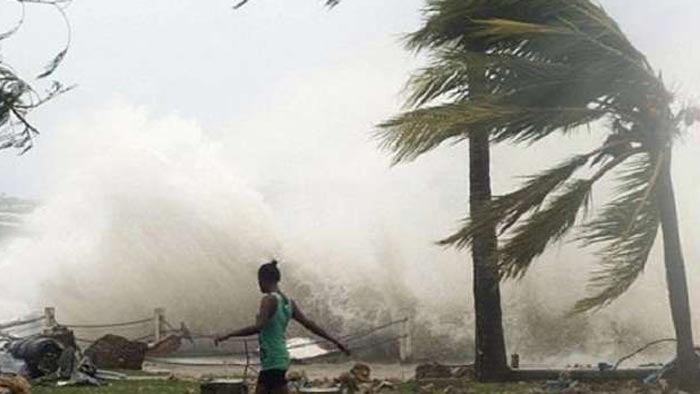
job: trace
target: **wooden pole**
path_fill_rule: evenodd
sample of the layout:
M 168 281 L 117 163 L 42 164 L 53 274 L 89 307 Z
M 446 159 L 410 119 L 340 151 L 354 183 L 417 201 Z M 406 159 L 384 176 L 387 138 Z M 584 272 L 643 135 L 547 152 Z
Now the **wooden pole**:
M 44 312 L 44 328 L 43 326 L 44 333 L 48 333 L 52 331 L 57 325 L 57 324 L 55 316 L 55 307 L 45 307 Z
M 165 313 L 165 308 L 156 308 L 154 311 L 154 339 L 155 343 L 159 343 L 162 338 L 162 327 L 164 319 Z
M 411 323 L 409 318 L 406 318 L 401 324 L 399 344 L 400 358 L 400 362 L 405 362 L 410 361 L 412 355 L 411 332 Z
M 246 364 L 244 370 L 244 376 L 243 378 L 244 382 L 247 382 L 248 376 L 248 371 L 250 364 L 250 356 L 248 347 L 248 343 L 247 339 L 244 339 L 244 345 L 246 360 Z

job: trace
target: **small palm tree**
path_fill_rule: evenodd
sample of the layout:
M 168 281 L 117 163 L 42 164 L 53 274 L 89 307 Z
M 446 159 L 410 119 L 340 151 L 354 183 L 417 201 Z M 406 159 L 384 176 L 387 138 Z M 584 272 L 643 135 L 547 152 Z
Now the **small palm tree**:
M 499 274 L 505 278 L 522 277 L 532 262 L 554 243 L 561 240 L 581 222 L 578 239 L 586 245 L 601 245 L 602 267 L 593 275 L 591 296 L 577 303 L 575 310 L 581 312 L 605 306 L 623 294 L 642 273 L 660 227 L 662 231 L 669 293 L 677 341 L 679 382 L 682 389 L 691 386 L 696 368 L 686 277 L 681 247 L 671 172 L 671 154 L 674 137 L 700 119 L 700 109 L 673 107 L 673 98 L 643 54 L 631 44 L 614 20 L 600 7 L 587 0 L 428 0 L 426 26 L 411 36 L 409 43 L 414 49 L 432 48 L 432 63 L 411 79 L 410 109 L 381 125 L 380 135 L 384 147 L 394 152 L 396 162 L 411 160 L 445 142 L 463 140 L 488 133 L 492 142 L 533 143 L 555 133 L 570 133 L 590 124 L 608 131 L 607 139 L 598 149 L 575 156 L 549 170 L 528 179 L 521 189 L 494 199 L 468 219 L 462 229 L 441 244 L 476 248 L 479 235 L 496 227 L 504 239 L 497 255 Z M 601 179 L 616 174 L 619 184 L 616 195 L 591 221 L 586 216 L 593 188 Z

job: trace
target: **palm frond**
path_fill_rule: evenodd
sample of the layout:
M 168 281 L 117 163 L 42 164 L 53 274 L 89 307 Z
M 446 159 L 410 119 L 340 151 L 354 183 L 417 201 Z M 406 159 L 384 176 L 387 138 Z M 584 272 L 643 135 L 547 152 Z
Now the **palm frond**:
M 523 276 L 533 261 L 545 251 L 548 246 L 559 241 L 572 230 L 581 214 L 586 212 L 593 185 L 608 173 L 631 157 L 643 152 L 642 148 L 634 147 L 625 141 L 616 141 L 587 154 L 576 156 L 572 159 L 529 180 L 521 189 L 504 196 L 499 197 L 468 221 L 459 232 L 439 243 L 443 245 L 453 245 L 459 247 L 470 247 L 475 236 L 485 229 L 495 227 L 503 234 L 512 227 L 517 224 L 499 252 L 498 259 L 499 271 L 504 278 L 515 278 Z M 589 163 L 599 166 L 593 175 L 586 179 L 571 179 L 575 172 Z M 609 156 L 611 160 L 600 159 Z
M 58 68 L 65 58 L 71 45 L 72 35 L 71 25 L 65 12 L 57 2 L 52 4 L 57 11 L 60 15 L 65 25 L 67 32 L 67 39 L 65 44 L 62 50 L 58 54 L 54 56 L 45 68 L 36 78 L 39 79 L 45 78 L 53 74 Z
M 493 141 L 533 142 L 559 130 L 568 130 L 593 122 L 606 114 L 603 110 L 587 108 L 555 108 L 511 107 L 495 105 L 484 102 L 474 102 L 464 101 L 413 110 L 402 114 L 379 125 L 380 130 L 377 135 L 381 142 L 380 147 L 394 153 L 394 162 L 410 161 L 449 140 L 460 141 L 467 138 L 471 132 L 490 132 Z
M 682 122 L 685 127 L 689 128 L 693 126 L 700 121 L 700 107 L 694 106 L 687 106 L 679 111 L 677 118 Z
M 552 45 L 550 34 L 565 34 L 578 37 L 579 41 L 573 41 L 570 36 L 565 41 L 571 45 L 572 52 L 578 52 L 581 44 L 604 53 L 610 53 L 611 48 L 615 54 L 634 59 L 640 65 L 646 64 L 643 55 L 630 43 L 617 24 L 602 8 L 588 0 L 540 0 L 518 1 L 462 0 L 430 0 L 425 10 L 426 18 L 424 26 L 409 36 L 407 42 L 409 48 L 417 50 L 441 47 L 450 42 L 458 42 L 460 46 L 470 50 L 473 45 L 485 51 L 518 51 L 522 53 L 529 50 L 555 56 L 566 47 L 560 43 Z
M 6 31 L 0 32 L 0 41 L 4 40 L 14 35 L 23 25 L 25 20 L 26 14 L 26 10 L 25 3 L 20 1 L 19 4 L 21 8 L 21 12 L 20 16 L 18 20 L 13 27 Z
M 461 230 L 438 243 L 444 246 L 451 245 L 460 248 L 471 247 L 474 236 L 487 228 L 496 227 L 501 234 L 510 228 L 522 217 L 531 211 L 539 209 L 549 195 L 555 192 L 568 181 L 573 174 L 588 163 L 590 159 L 596 155 L 598 151 L 579 155 L 561 164 L 538 175 L 530 177 L 520 189 L 505 195 L 497 197 L 475 216 L 466 220 L 465 225 Z
M 586 225 L 579 239 L 586 245 L 606 244 L 599 254 L 602 260 L 601 267 L 594 272 L 588 289 L 594 294 L 579 301 L 574 308 L 574 312 L 583 312 L 606 306 L 624 293 L 643 272 L 657 235 L 659 227 L 659 215 L 654 199 L 662 157 L 654 158 L 647 154 L 627 166 L 619 177 L 618 197 L 604 209 L 598 217 Z
M 600 148 L 587 153 L 578 155 L 561 163 L 560 164 L 537 175 L 528 177 L 521 188 L 508 194 L 496 197 L 480 212 L 472 218 L 465 221 L 465 225 L 461 230 L 438 243 L 442 245 L 451 245 L 460 248 L 470 247 L 474 235 L 487 228 L 495 227 L 500 234 L 504 234 L 508 230 L 527 214 L 540 210 L 549 196 L 558 192 L 574 174 L 588 164 L 602 164 L 605 157 L 620 158 L 626 158 L 637 152 L 625 138 L 618 138 L 607 143 Z M 604 175 L 617 161 L 606 166 L 595 175 L 594 180 Z
M 506 240 L 504 245 L 499 251 L 499 270 L 503 278 L 522 277 L 533 260 L 542 254 L 549 245 L 558 241 L 572 229 L 582 211 L 586 211 L 589 205 L 594 181 L 587 179 L 580 179 L 569 183 L 562 194 L 555 196 L 545 209 L 537 211 L 529 218 L 516 227 L 512 236 Z
M 522 277 L 533 261 L 543 253 L 549 245 L 559 242 L 572 230 L 579 217 L 587 212 L 593 185 L 604 176 L 629 158 L 642 152 L 642 149 L 629 147 L 601 166 L 590 178 L 573 180 L 567 183 L 564 192 L 552 198 L 544 209 L 538 210 L 522 222 L 515 228 L 511 237 L 507 239 L 499 252 L 499 266 L 502 277 L 507 278 L 513 278 Z
M 473 34 L 473 38 L 484 37 L 505 37 L 520 36 L 527 37 L 533 34 L 571 34 L 572 30 L 558 26 L 526 22 L 509 19 L 493 18 L 488 19 L 472 19 L 473 23 L 480 26 Z
M 409 37 L 407 45 L 416 50 L 431 48 L 431 64 L 409 80 L 407 106 L 416 110 L 398 116 L 380 125 L 381 146 L 395 153 L 395 162 L 411 160 L 448 140 L 460 141 L 473 132 L 489 132 L 494 142 L 535 142 L 555 132 L 566 132 L 605 117 L 631 122 L 638 120 L 641 98 L 651 96 L 659 92 L 659 81 L 649 68 L 645 58 L 627 39 L 614 21 L 599 7 L 586 0 L 509 1 L 461 0 L 433 0 L 428 2 L 426 25 Z M 436 101 L 452 101 L 450 105 L 427 105 Z
M 71 89 L 55 81 L 50 86 L 44 94 L 38 92 L 31 85 L 29 81 L 23 78 L 8 64 L 0 57 L 0 149 L 16 148 L 21 155 L 32 148 L 35 136 L 40 133 L 28 119 L 29 113 L 44 103 Z M 0 41 L 10 38 L 22 27 L 25 20 L 25 7 L 27 3 L 52 6 L 59 12 L 69 30 L 67 44 L 51 61 L 37 79 L 41 79 L 47 77 L 55 72 L 67 54 L 70 43 L 70 26 L 63 8 L 72 0 L 20 0 L 21 15 L 14 27 L 7 31 L 0 33 Z
M 512 55 L 504 54 L 500 55 L 468 51 L 455 48 L 451 48 L 436 52 L 432 63 L 412 76 L 407 84 L 410 94 L 407 100 L 407 106 L 418 107 L 440 98 L 451 99 L 462 99 L 468 96 L 470 100 L 487 99 L 497 103 L 496 95 L 510 95 L 522 88 L 531 90 L 535 87 L 546 84 L 550 86 L 553 79 L 564 80 L 571 67 L 564 64 L 525 59 Z M 475 96 L 472 92 L 484 92 L 481 97 Z
M 426 12 L 428 17 L 424 27 L 410 36 L 407 45 L 412 49 L 439 48 L 448 43 L 457 43 L 462 49 L 498 54 L 511 54 L 525 58 L 574 64 L 585 63 L 591 60 L 603 60 L 607 62 L 623 63 L 631 72 L 641 72 L 640 77 L 648 79 L 656 79 L 644 56 L 632 45 L 612 18 L 600 7 L 587 0 L 500 1 L 466 0 L 438 0 L 432 2 Z

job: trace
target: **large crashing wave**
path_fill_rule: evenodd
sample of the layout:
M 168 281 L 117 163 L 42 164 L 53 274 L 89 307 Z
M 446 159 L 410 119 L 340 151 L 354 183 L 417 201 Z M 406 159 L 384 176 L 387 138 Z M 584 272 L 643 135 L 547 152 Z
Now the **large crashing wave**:
M 77 121 L 60 134 L 61 141 L 45 154 L 52 186 L 39 208 L 29 215 L 22 228 L 31 235 L 3 243 L 0 266 L 12 281 L 3 285 L 2 314 L 16 314 L 50 305 L 57 307 L 59 321 L 74 323 L 114 322 L 152 315 L 154 307 L 166 307 L 168 320 L 176 324 L 183 320 L 196 332 L 212 333 L 253 321 L 259 298 L 255 277 L 258 265 L 274 257 L 282 261 L 283 287 L 314 317 L 336 332 L 348 334 L 406 315 L 412 316 L 415 353 L 420 358 L 465 358 L 473 351 L 469 255 L 436 248 L 431 242 L 445 234 L 464 207 L 448 207 L 435 196 L 445 193 L 453 203 L 455 190 L 428 189 L 412 175 L 399 174 L 410 182 L 396 183 L 382 163 L 358 171 L 340 162 L 311 176 L 276 156 L 270 165 L 281 170 L 267 180 L 245 177 L 236 170 L 240 158 L 264 167 L 271 157 L 256 157 L 256 149 L 215 142 L 196 124 L 176 117 L 152 120 L 141 110 L 118 108 L 99 112 L 94 119 Z M 661 272 L 656 272 L 633 291 L 638 297 L 652 291 L 648 315 L 630 312 L 634 299 L 630 297 L 612 309 L 591 317 L 564 317 L 586 280 L 580 268 L 542 263 L 525 283 L 505 286 L 504 308 L 509 350 L 522 353 L 524 362 L 558 362 L 614 357 L 649 339 L 669 334 Z M 581 256 L 567 248 L 546 259 L 576 261 Z M 248 144 L 245 135 L 232 143 Z

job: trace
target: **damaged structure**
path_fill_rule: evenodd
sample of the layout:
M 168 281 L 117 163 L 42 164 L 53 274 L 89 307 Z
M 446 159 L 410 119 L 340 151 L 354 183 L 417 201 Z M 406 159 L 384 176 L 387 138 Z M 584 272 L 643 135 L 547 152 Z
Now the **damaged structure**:
M 148 343 L 130 340 L 120 336 L 108 334 L 95 341 L 84 352 L 77 344 L 73 331 L 63 326 L 55 325 L 39 334 L 21 338 L 5 334 L 0 342 L 0 377 L 6 380 L 0 381 L 0 391 L 2 387 L 2 382 L 19 387 L 17 382 L 24 381 L 38 382 L 55 381 L 61 386 L 72 385 L 101 385 L 115 374 L 100 370 L 110 368 L 140 370 L 147 355 L 164 355 L 179 349 L 182 337 L 177 334 L 171 334 L 162 338 L 157 342 Z

